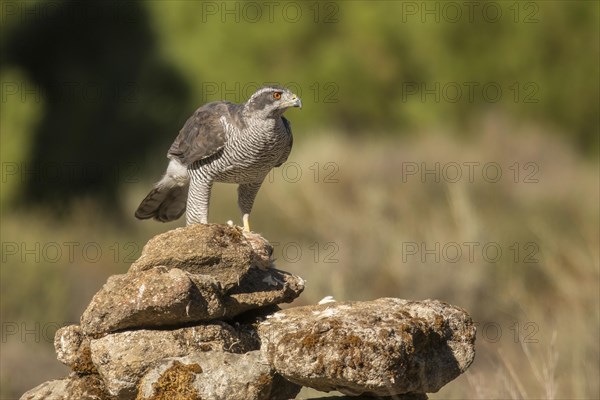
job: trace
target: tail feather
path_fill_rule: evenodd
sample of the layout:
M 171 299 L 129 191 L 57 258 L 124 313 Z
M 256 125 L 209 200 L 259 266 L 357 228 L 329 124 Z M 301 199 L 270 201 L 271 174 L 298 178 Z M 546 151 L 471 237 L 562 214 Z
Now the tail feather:
M 189 185 L 189 180 L 186 169 L 176 160 L 171 160 L 166 174 L 162 178 L 142 201 L 135 212 L 135 217 L 139 219 L 148 219 L 153 218 L 162 222 L 167 222 L 175 220 L 181 217 L 185 211 L 186 207 Z
M 156 219 L 162 222 L 166 222 L 176 220 L 182 216 L 186 209 L 188 193 L 188 186 L 181 187 L 181 186 L 169 190 L 165 199 L 158 208 L 155 218 Z
M 148 219 L 153 218 L 162 222 L 167 222 L 175 220 L 181 217 L 185 211 L 188 191 L 188 186 L 176 186 L 171 188 L 159 187 L 155 187 L 141 202 L 135 213 L 135 217 L 139 219 Z

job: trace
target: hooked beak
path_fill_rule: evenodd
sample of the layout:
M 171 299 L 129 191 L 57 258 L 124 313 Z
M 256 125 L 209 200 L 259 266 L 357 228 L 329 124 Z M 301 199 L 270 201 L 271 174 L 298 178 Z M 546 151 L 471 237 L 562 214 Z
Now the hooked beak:
M 293 95 L 288 103 L 290 107 L 297 107 L 302 108 L 302 104 L 301 100 L 297 95 L 293 94 Z

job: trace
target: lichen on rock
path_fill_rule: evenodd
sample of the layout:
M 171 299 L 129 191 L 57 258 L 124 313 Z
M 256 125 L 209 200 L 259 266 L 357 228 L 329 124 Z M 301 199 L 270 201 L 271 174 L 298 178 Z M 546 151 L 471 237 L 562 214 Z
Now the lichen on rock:
M 148 371 L 140 381 L 137 400 L 144 400 L 173 399 L 178 398 L 166 396 L 176 387 L 180 388 L 175 392 L 191 394 L 185 399 L 216 399 L 239 400 L 286 400 L 295 397 L 300 390 L 300 386 L 287 381 L 276 374 L 269 365 L 263 362 L 259 351 L 253 351 L 242 354 L 209 351 L 204 353 L 195 353 L 179 358 L 166 359 Z
M 202 369 L 197 363 L 185 364 L 175 359 L 169 368 L 167 368 L 151 386 L 152 394 L 150 397 L 144 397 L 139 390 L 136 400 L 192 400 L 201 399 L 197 390 L 193 386 L 197 374 L 202 373 Z
M 54 345 L 58 360 L 69 367 L 73 371 L 84 374 L 98 373 L 91 359 L 90 338 L 86 336 L 78 325 L 70 325 L 61 328 L 55 333 Z
M 475 328 L 468 314 L 462 309 L 435 300 L 415 301 L 387 298 L 364 302 L 345 302 L 281 309 L 278 304 L 291 302 L 301 294 L 305 284 L 302 278 L 274 268 L 271 245 L 259 234 L 241 232 L 241 228 L 212 224 L 198 224 L 172 230 L 152 238 L 126 274 L 112 276 L 94 296 L 82 316 L 80 325 L 65 326 L 57 331 L 54 342 L 58 360 L 75 371 L 65 379 L 46 382 L 24 394 L 22 400 L 54 399 L 119 400 L 171 399 L 286 400 L 296 396 L 302 385 L 325 391 L 338 390 L 350 396 L 372 396 L 383 399 L 426 400 L 425 392 L 434 392 L 466 370 L 474 358 Z
M 261 349 L 269 363 L 283 376 L 290 381 L 324 391 L 336 390 L 349 395 L 375 395 L 380 396 L 413 392 L 435 392 L 467 369 L 474 357 L 475 328 L 469 316 L 462 309 L 434 300 L 415 302 L 390 298 L 384 298 L 368 302 L 348 302 L 290 308 L 276 313 L 258 326 L 262 345 Z
M 260 345 L 258 339 L 254 332 L 243 327 L 237 329 L 219 320 L 190 327 L 176 329 L 154 330 L 138 330 L 113 333 L 91 341 L 91 348 L 92 360 L 110 393 L 121 398 L 128 398 L 135 395 L 137 391 L 137 384 L 146 371 L 164 359 L 183 356 L 194 353 L 209 351 L 244 353 L 258 349 Z

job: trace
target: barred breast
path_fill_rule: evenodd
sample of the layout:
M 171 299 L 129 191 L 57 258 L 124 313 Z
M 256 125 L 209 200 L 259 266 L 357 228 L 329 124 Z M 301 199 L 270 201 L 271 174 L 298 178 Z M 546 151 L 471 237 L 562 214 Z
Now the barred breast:
M 280 119 L 276 121 L 253 121 L 254 123 L 249 124 L 247 129 L 240 131 L 233 129 L 229 130 L 230 135 L 221 154 L 202 167 L 202 169 L 206 169 L 206 173 L 212 175 L 214 181 L 228 183 L 249 183 L 262 181 L 272 168 L 279 163 L 289 146 L 291 138 Z

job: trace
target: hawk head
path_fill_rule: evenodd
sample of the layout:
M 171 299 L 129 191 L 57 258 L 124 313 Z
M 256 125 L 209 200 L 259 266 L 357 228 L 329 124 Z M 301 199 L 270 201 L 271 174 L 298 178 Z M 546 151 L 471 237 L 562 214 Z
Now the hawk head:
M 279 86 L 265 86 L 256 91 L 245 104 L 247 110 L 264 118 L 275 117 L 281 116 L 285 110 L 291 107 L 302 107 L 301 99 L 298 96 L 287 89 Z

